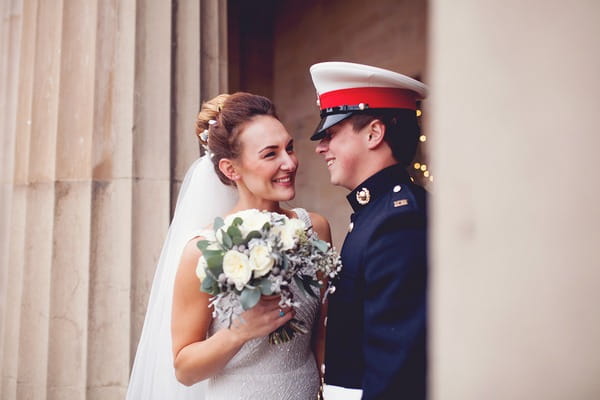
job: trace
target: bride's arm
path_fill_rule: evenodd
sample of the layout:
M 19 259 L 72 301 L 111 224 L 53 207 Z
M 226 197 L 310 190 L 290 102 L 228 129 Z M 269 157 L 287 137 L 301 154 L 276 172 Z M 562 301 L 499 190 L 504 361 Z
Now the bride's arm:
M 325 350 L 325 343 L 326 331 L 325 322 L 327 315 L 327 303 L 323 304 L 320 300 L 320 306 L 319 313 L 315 321 L 315 325 L 312 338 L 312 347 L 319 371 L 319 374 L 322 375 L 322 366 L 324 362 Z M 328 221 L 321 215 L 314 213 L 310 213 L 311 221 L 313 225 L 313 228 L 321 240 L 331 243 L 331 233 Z M 321 300 L 323 296 L 326 283 L 327 277 L 321 277 L 325 284 L 321 291 Z
M 198 239 L 193 239 L 184 250 L 174 284 L 172 318 L 172 344 L 175 373 L 178 380 L 185 385 L 191 385 L 217 374 L 239 350 L 245 342 L 253 338 L 265 336 L 292 318 L 294 313 L 288 311 L 283 318 L 279 316 L 278 297 L 264 297 L 256 306 L 242 314 L 241 319 L 236 319 L 230 329 L 222 329 L 207 339 L 207 334 L 212 318 L 212 309 L 208 309 L 210 295 L 199 290 L 201 283 L 195 272 L 196 266 L 201 253 L 196 245 Z

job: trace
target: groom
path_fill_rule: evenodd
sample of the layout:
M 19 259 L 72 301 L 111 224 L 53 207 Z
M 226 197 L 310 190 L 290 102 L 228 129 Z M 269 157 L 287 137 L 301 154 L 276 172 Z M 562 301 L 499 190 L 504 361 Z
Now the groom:
M 322 119 L 311 139 L 320 141 L 315 150 L 326 160 L 331 183 L 348 189 L 351 193 L 347 197 L 353 212 L 341 254 L 343 267 L 339 280 L 335 284 L 337 290 L 329 299 L 325 364 L 325 400 L 345 399 L 424 399 L 426 395 L 427 349 L 426 325 L 427 305 L 427 220 L 426 193 L 422 188 L 412 183 L 405 169 L 412 162 L 420 135 L 416 115 L 416 101 L 426 96 L 426 85 L 401 74 L 365 65 L 337 62 L 326 62 L 311 66 L 310 72 L 318 95 Z

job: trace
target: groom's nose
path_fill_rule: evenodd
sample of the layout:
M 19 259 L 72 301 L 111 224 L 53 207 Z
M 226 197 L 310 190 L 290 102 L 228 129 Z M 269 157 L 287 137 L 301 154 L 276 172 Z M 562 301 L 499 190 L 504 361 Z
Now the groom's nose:
M 324 140 L 319 141 L 318 145 L 316 146 L 315 151 L 317 154 L 321 154 L 327 151 L 327 147 L 328 148 L 326 140 L 322 139 Z

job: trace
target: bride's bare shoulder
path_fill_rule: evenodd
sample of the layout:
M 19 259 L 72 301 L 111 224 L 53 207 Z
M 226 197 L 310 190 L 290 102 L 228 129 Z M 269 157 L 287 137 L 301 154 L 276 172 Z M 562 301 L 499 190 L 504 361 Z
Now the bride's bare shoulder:
M 331 240 L 331 235 L 330 226 L 328 220 L 323 216 L 317 213 L 313 212 L 309 212 L 309 214 L 314 231 L 316 231 L 319 237 L 323 240 L 330 242 Z
M 209 240 L 213 240 L 214 233 L 212 229 L 212 224 L 203 229 L 198 231 L 196 235 L 189 240 L 184 249 L 182 259 L 184 260 L 187 258 L 192 258 L 197 260 L 200 256 L 202 254 L 197 245 L 199 241 L 208 239 Z

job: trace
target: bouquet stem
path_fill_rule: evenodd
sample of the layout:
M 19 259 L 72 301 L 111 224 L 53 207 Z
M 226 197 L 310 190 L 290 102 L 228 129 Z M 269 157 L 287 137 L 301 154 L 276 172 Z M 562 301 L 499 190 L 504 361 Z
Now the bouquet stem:
M 295 318 L 292 319 L 282 326 L 273 332 L 269 334 L 269 343 L 277 345 L 288 342 L 294 338 L 296 334 L 306 334 L 308 331 L 303 322 Z

